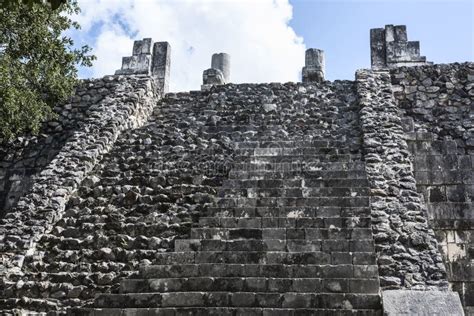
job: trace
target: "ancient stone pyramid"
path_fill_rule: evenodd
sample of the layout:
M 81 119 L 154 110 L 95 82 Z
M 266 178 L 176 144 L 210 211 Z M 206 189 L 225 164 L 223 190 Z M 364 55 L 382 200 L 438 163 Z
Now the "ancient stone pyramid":
M 170 46 L 166 42 L 136 41 L 132 57 L 124 57 L 122 69 L 114 76 L 84 81 L 69 103 L 57 106 L 58 120 L 46 123 L 42 135 L 25 137 L 0 147 L 0 204 L 4 214 L 0 222 L 1 281 L 0 308 L 3 314 L 86 315 L 377 315 L 421 314 L 460 315 L 473 311 L 471 252 L 463 250 L 470 245 L 474 155 L 473 131 L 474 63 L 432 65 L 419 55 L 419 46 L 407 41 L 404 26 L 389 26 L 372 32 L 372 59 L 375 70 L 359 70 L 354 81 L 324 81 L 324 51 L 308 49 L 302 83 L 230 84 L 230 55 L 214 54 L 211 68 L 204 71 L 202 91 L 168 93 Z

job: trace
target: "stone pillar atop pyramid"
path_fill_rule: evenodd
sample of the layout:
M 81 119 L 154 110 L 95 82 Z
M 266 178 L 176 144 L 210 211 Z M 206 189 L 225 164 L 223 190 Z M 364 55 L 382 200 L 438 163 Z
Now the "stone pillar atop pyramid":
M 145 38 L 142 40 L 136 40 L 133 45 L 132 56 L 124 57 L 122 59 L 122 67 L 114 73 L 117 75 L 147 75 L 155 77 L 158 81 L 159 86 L 162 92 L 164 93 L 168 92 L 170 71 L 170 60 L 171 48 L 168 42 L 159 42 L 153 43 L 152 38 Z
M 304 83 L 311 82 L 321 82 L 325 80 L 325 60 L 324 51 L 319 49 L 311 48 L 306 50 L 305 57 L 305 65 L 302 70 L 302 80 Z
M 376 28 L 370 30 L 371 60 L 371 65 L 372 69 L 379 69 L 394 68 L 402 66 L 415 66 L 428 64 L 432 64 L 431 62 L 427 62 L 425 56 L 420 56 L 420 45 L 419 41 L 407 41 L 407 31 L 405 25 L 386 25 L 385 28 Z

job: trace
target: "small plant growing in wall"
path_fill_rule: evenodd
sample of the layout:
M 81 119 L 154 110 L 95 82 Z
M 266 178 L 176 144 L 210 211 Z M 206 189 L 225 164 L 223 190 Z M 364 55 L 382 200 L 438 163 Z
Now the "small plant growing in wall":
M 56 103 L 66 100 L 72 94 L 77 81 L 77 65 L 90 66 L 95 57 L 89 54 L 91 49 L 86 45 L 76 49 L 71 38 L 64 35 L 64 31 L 73 28 L 77 29 L 81 27 L 69 17 L 80 11 L 76 1 L 56 0 L 43 1 L 39 0 L 0 0 L 0 139 L 7 140 L 18 135 L 30 132 L 37 133 L 43 121 L 53 118 L 54 114 L 52 109 Z

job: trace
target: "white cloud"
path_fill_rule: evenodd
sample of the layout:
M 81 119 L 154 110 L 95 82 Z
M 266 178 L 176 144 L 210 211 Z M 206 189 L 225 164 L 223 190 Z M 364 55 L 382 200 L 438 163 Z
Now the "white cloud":
M 199 89 L 202 79 L 202 71 L 210 67 L 211 54 L 218 52 L 228 52 L 231 56 L 231 81 L 236 83 L 245 82 L 275 82 L 298 81 L 299 72 L 304 63 L 304 53 L 305 47 L 303 41 L 288 24 L 292 17 L 292 7 L 287 0 L 108 0 L 79 0 L 82 13 L 76 19 L 82 26 L 81 32 L 86 32 L 97 59 L 92 70 L 94 78 L 112 73 L 121 66 L 121 57 L 131 55 L 133 40 L 151 37 L 155 41 L 168 41 L 171 46 L 171 91 L 181 91 Z M 83 33 L 72 36 L 84 38 Z

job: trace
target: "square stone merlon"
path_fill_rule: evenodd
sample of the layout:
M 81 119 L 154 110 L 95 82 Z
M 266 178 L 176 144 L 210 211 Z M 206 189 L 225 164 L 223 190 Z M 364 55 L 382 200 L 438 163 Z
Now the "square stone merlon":
M 415 66 L 429 64 L 433 64 L 426 61 L 426 57 L 420 55 L 420 45 L 418 41 L 408 41 L 406 26 L 404 25 L 386 25 L 385 28 L 376 28 L 370 30 L 371 60 L 371 67 L 374 69 L 381 69 L 394 68 L 404 66 Z
M 411 315 L 429 316 L 434 315 L 464 316 L 463 308 L 458 293 L 450 291 L 436 291 L 396 290 L 388 290 L 382 292 L 383 308 L 383 315 L 388 316 Z

